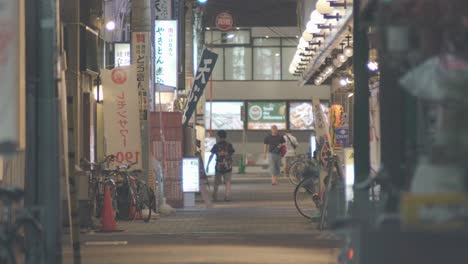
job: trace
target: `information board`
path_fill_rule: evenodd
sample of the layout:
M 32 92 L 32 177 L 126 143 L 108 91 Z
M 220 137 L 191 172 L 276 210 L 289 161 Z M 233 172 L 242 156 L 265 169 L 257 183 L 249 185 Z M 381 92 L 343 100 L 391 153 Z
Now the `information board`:
M 182 186 L 183 192 L 199 192 L 199 159 L 195 157 L 190 157 L 192 158 L 183 158 L 182 163 Z
M 286 129 L 286 102 L 248 102 L 248 129 L 255 130 L 270 130 L 271 126 L 276 125 L 281 131 Z

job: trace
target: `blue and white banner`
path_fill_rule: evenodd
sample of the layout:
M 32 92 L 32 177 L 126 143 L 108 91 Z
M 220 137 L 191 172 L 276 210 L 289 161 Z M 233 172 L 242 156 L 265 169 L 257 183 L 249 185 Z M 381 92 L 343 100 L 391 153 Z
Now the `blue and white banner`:
M 215 53 L 206 49 L 204 49 L 201 57 L 200 62 L 195 75 L 195 79 L 192 87 L 186 101 L 182 118 L 182 123 L 185 127 L 187 125 L 192 115 L 196 108 L 198 102 L 203 94 L 206 85 L 209 80 L 212 73 L 217 60 L 218 55 Z

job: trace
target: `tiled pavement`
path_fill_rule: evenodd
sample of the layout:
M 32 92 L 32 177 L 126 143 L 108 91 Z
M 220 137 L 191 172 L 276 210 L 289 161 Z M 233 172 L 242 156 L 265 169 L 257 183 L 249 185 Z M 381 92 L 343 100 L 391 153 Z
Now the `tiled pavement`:
M 335 240 L 339 239 L 333 233 L 326 231 L 318 231 L 315 223 L 310 222 L 298 214 L 293 201 L 293 195 L 294 187 L 285 179 L 281 179 L 279 185 L 271 186 L 268 175 L 233 175 L 232 202 L 216 202 L 213 208 L 207 210 L 199 199 L 196 208 L 179 209 L 171 215 L 158 217 L 147 223 L 140 221 L 127 222 L 123 221 L 118 221 L 118 227 L 128 234 L 176 234 L 180 235 L 187 234 L 258 234 L 309 234 L 312 239 L 320 239 Z M 224 188 L 220 188 L 219 197 L 223 197 Z
M 235 175 L 233 181 L 232 202 L 218 202 L 213 209 L 206 209 L 200 202 L 197 208 L 181 209 L 168 216 L 161 216 L 146 223 L 141 221 L 127 222 L 118 222 L 118 226 L 124 232 L 108 233 L 90 233 L 81 236 L 81 246 L 82 263 L 91 264 L 125 264 L 129 263 L 150 264 L 277 264 L 336 264 L 338 249 L 340 242 L 336 236 L 329 232 L 317 231 L 315 223 L 311 223 L 296 212 L 293 200 L 293 186 L 288 183 L 286 179 L 281 180 L 280 185 L 272 186 L 267 175 Z M 71 248 L 65 244 L 63 254 L 64 264 L 73 263 Z

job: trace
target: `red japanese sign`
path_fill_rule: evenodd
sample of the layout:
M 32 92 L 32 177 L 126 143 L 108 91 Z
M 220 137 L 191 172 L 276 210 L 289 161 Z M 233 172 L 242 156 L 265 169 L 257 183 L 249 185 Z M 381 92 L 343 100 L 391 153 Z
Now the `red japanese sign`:
M 233 27 L 234 21 L 232 15 L 226 12 L 225 12 L 218 14 L 216 17 L 216 25 L 218 29 L 225 31 L 229 30 Z

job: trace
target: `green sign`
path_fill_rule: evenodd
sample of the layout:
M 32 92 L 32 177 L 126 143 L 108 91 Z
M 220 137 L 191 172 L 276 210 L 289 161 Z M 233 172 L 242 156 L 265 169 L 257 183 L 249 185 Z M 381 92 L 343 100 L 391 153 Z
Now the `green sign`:
M 286 102 L 248 102 L 248 129 L 257 130 L 267 130 L 271 128 L 271 126 L 276 125 L 278 129 L 282 130 L 286 129 Z

